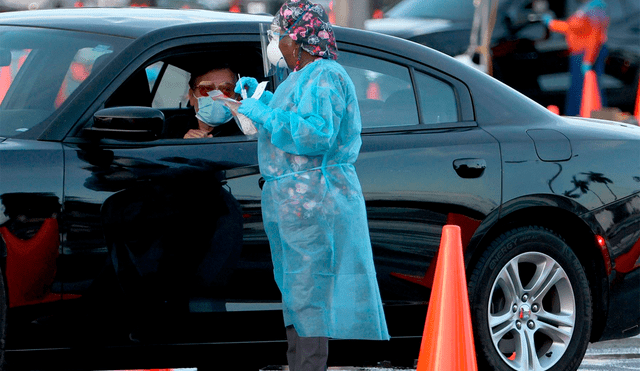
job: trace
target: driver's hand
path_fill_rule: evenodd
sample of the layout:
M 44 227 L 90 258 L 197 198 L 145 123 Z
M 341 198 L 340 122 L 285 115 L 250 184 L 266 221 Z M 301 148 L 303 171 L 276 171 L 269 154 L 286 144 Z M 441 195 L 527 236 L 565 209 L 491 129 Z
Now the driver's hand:
M 214 136 L 208 132 L 210 131 L 199 129 L 190 129 L 184 136 L 183 138 L 185 139 L 204 138 L 212 137 Z

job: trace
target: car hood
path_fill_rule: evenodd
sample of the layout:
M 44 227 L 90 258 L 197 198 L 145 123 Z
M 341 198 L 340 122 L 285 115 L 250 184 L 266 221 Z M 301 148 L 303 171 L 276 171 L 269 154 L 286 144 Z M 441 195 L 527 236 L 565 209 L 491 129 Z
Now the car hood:
M 453 22 L 449 20 L 441 19 L 400 18 L 383 18 L 381 19 L 373 19 L 365 20 L 364 25 L 365 30 L 377 32 L 408 39 L 417 35 L 433 33 L 445 30 L 451 28 Z

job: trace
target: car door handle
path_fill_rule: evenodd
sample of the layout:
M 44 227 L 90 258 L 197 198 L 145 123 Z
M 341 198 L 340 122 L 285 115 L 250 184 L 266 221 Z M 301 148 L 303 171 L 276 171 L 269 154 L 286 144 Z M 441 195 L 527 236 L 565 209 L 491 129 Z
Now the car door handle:
M 464 159 L 457 159 L 453 161 L 453 165 L 454 169 L 460 177 L 465 178 L 477 178 L 481 176 L 486 168 L 486 162 L 484 159 L 470 158 L 466 158 Z

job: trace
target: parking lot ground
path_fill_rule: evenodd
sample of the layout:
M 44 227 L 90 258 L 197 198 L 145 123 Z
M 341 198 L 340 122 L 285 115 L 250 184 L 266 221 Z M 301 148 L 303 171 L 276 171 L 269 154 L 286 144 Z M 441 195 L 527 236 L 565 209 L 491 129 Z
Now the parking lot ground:
M 588 349 L 578 371 L 619 371 L 640 370 L 640 335 L 626 339 L 614 340 L 590 344 Z M 393 367 L 386 365 L 381 365 L 377 367 L 353 367 L 349 366 L 339 367 L 329 367 L 327 371 L 415 371 L 415 368 L 407 368 Z M 287 371 L 288 367 L 285 365 L 266 366 L 258 371 Z M 172 371 L 198 371 L 194 368 L 179 368 Z
M 595 370 L 602 371 L 640 370 L 640 335 L 631 338 L 618 340 L 609 341 L 591 344 L 579 369 L 579 371 Z
M 588 349 L 578 371 L 619 371 L 640 370 L 640 335 L 627 339 L 613 340 L 590 344 Z M 381 367 L 329 367 L 328 371 L 415 371 L 415 368 Z M 262 369 L 259 371 L 284 371 L 288 370 L 288 366 L 271 366 Z
M 635 358 L 640 358 L 640 335 L 631 338 L 608 341 L 590 344 L 585 356 L 585 359 L 605 359 L 618 358 L 622 359 Z

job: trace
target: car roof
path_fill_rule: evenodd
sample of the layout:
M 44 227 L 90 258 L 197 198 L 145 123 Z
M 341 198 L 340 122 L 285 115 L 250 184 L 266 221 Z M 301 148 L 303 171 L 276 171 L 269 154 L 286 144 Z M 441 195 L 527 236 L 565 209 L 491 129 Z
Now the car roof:
M 74 8 L 26 11 L 5 12 L 0 14 L 0 25 L 12 25 L 40 27 L 99 33 L 132 38 L 136 38 L 154 31 L 172 26 L 189 25 L 207 22 L 271 22 L 273 16 L 234 13 L 196 9 L 177 9 L 137 8 Z

